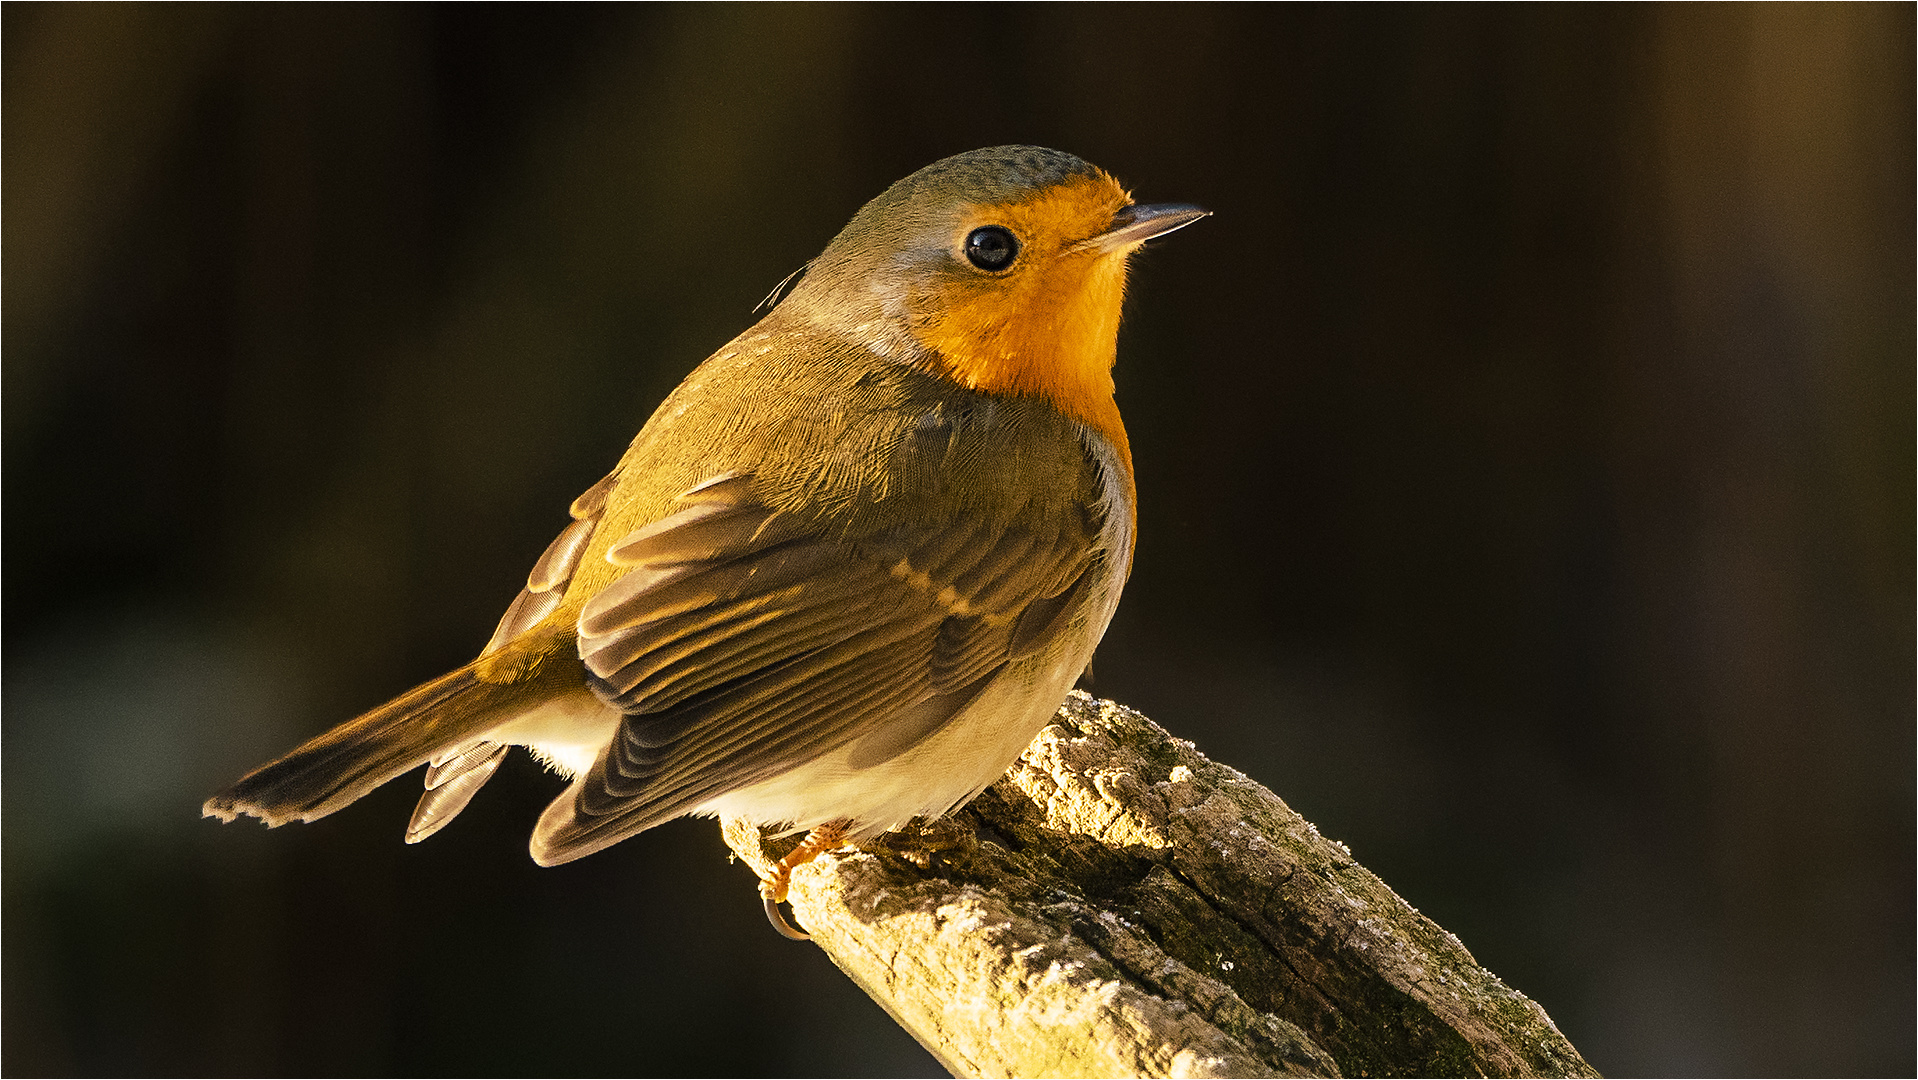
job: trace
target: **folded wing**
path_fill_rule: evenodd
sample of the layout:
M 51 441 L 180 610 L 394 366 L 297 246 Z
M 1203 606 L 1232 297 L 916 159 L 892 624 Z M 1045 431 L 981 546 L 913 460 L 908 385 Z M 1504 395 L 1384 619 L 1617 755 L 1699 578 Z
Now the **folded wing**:
M 1098 519 L 1089 509 L 1032 530 L 972 519 L 900 528 L 858 538 L 828 535 L 755 499 L 752 478 L 729 474 L 686 493 L 677 512 L 628 536 L 610 549 L 608 558 L 631 569 L 584 607 L 578 623 L 579 647 L 595 693 L 626 714 L 616 736 L 590 771 L 549 808 L 533 838 L 534 856 L 547 865 L 577 858 L 688 811 L 719 795 L 768 779 L 857 739 L 860 767 L 875 765 L 908 750 L 964 708 L 1013 660 L 1043 649 L 1080 608 L 1097 562 Z

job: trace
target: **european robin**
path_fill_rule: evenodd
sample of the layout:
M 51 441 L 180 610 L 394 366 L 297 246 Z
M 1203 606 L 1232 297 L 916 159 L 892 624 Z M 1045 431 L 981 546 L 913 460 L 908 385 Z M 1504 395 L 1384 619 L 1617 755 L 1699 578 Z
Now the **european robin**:
M 529 847 L 542 866 L 574 860 L 680 815 L 734 816 L 812 833 L 761 885 L 773 925 L 798 938 L 778 911 L 792 867 L 820 852 L 961 806 L 1003 773 L 1061 703 L 1109 624 L 1131 565 L 1136 520 L 1133 470 L 1111 380 L 1128 258 L 1142 243 L 1206 216 L 1193 205 L 1138 205 L 1111 176 L 1067 152 L 1009 145 L 949 157 L 908 176 L 863 207 L 767 316 L 698 367 L 648 421 L 614 469 L 571 504 L 571 521 L 540 558 L 479 657 L 259 767 L 204 804 L 207 816 L 253 815 L 271 825 L 322 818 L 417 765 L 430 765 L 405 840 L 421 841 L 451 822 L 516 745 L 571 781 L 540 817 Z

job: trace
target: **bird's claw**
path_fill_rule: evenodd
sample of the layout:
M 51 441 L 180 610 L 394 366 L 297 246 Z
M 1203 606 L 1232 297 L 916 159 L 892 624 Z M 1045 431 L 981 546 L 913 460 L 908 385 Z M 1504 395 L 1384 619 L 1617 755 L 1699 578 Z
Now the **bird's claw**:
M 773 928 L 786 938 L 797 941 L 810 941 L 810 935 L 795 928 L 785 917 L 779 906 L 786 899 L 792 872 L 826 852 L 842 846 L 851 824 L 850 820 L 832 822 L 813 829 L 799 845 L 772 866 L 761 879 L 760 889 L 765 913 Z
M 786 918 L 780 907 L 780 902 L 772 897 L 768 890 L 762 889 L 763 908 L 768 920 L 776 931 L 789 940 L 800 941 L 811 941 L 811 936 L 807 933 L 795 928 Z

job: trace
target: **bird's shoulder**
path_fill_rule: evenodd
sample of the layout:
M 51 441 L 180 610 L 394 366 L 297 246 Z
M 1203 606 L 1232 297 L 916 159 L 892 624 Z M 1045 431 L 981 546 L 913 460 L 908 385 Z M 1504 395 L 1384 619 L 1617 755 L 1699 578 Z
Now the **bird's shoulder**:
M 612 471 L 571 504 L 572 522 L 535 566 L 523 594 L 503 620 L 489 653 L 536 624 L 563 629 L 580 606 L 625 574 L 626 568 L 606 556 L 623 540 L 686 512 L 689 494 L 720 478 L 732 478 L 729 498 L 747 498 L 778 519 L 780 532 L 801 531 L 873 559 L 958 529 L 984 537 L 1037 536 L 1050 546 L 1088 554 L 1098 545 L 1107 514 L 1131 510 L 1113 506 L 1110 456 L 1098 453 L 1095 435 L 1045 401 L 971 391 L 886 351 L 873 339 L 770 318 L 719 349 L 662 403 Z
M 605 523 L 609 532 L 638 528 L 671 512 L 679 495 L 717 474 L 750 475 L 757 495 L 771 507 L 852 538 L 903 521 L 932 524 L 964 518 L 1003 521 L 1044 519 L 1101 501 L 1104 487 L 1084 427 L 1044 400 L 971 391 L 923 368 L 913 357 L 889 354 L 879 338 L 771 317 L 715 353 L 663 403 L 624 457 Z

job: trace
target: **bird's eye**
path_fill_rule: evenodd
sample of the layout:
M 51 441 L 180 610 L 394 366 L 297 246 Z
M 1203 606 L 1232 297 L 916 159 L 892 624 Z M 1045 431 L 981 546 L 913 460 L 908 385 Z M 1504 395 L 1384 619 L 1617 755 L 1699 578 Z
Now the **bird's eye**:
M 967 237 L 965 243 L 965 255 L 974 266 L 987 271 L 998 271 L 1006 268 L 1014 261 L 1020 249 L 1019 241 L 1010 231 L 1001 226 L 989 225 L 973 230 Z

